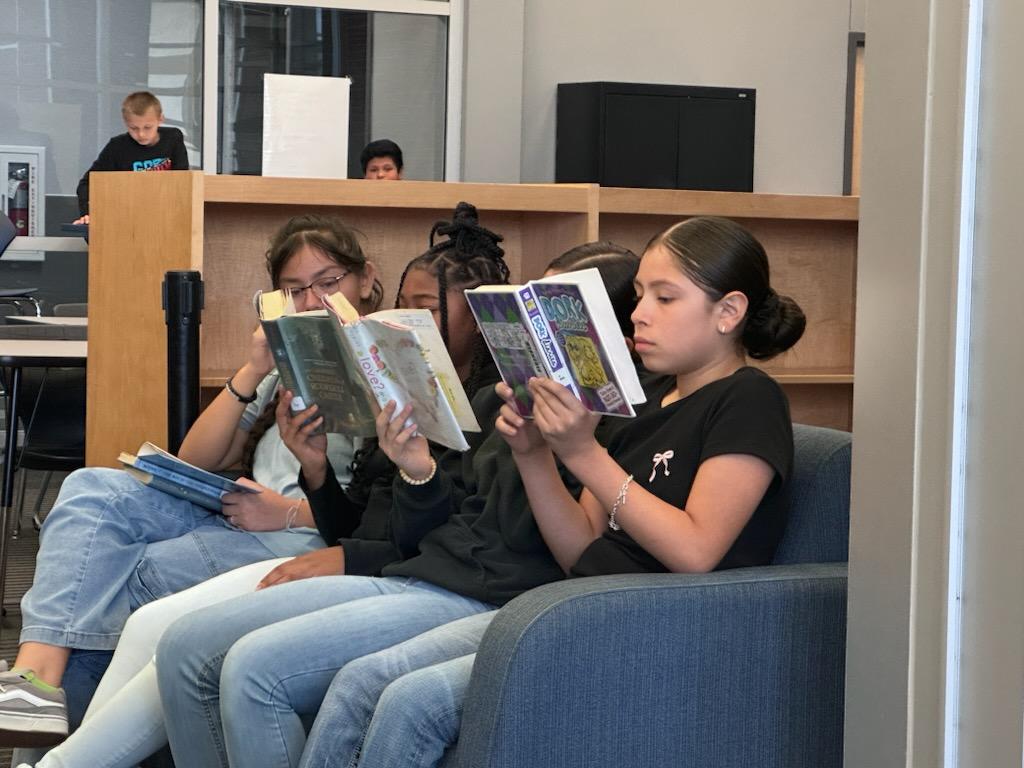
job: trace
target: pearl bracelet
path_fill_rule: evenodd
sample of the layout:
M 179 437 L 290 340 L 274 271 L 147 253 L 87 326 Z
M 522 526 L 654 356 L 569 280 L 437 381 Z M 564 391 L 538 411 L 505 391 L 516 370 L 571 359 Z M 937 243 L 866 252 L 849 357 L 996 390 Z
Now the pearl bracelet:
M 426 484 L 432 480 L 436 474 L 437 466 L 436 462 L 433 457 L 430 457 L 431 468 L 427 476 L 419 479 L 413 478 L 406 473 L 403 469 L 399 468 L 399 474 L 402 480 L 407 484 L 417 486 Z

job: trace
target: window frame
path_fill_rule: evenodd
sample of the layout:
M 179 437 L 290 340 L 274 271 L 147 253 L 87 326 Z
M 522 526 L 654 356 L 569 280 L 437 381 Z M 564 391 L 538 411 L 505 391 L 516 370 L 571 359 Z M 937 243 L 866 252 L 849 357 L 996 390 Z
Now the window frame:
M 281 6 L 298 6 L 339 10 L 412 14 L 448 17 L 444 160 L 444 181 L 461 181 L 463 91 L 465 0 L 226 0 L 227 2 Z M 202 168 L 205 173 L 216 174 L 219 143 L 218 121 L 220 116 L 218 101 L 219 73 L 220 0 L 203 0 L 203 79 Z

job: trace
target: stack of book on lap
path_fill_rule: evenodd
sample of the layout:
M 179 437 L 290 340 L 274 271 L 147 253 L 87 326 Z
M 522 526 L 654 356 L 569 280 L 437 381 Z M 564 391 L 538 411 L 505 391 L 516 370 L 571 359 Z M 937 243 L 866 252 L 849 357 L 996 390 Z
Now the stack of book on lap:
M 628 417 L 636 415 L 632 405 L 645 402 L 646 398 L 599 271 L 589 269 L 565 273 L 515 286 L 504 285 L 484 286 L 464 292 L 504 382 L 514 390 L 516 410 L 523 416 L 531 416 L 533 404 L 527 385 L 531 377 L 549 377 L 567 387 L 591 412 Z
M 221 498 L 225 493 L 238 492 L 259 493 L 259 490 L 202 469 L 182 460 L 146 441 L 135 454 L 121 452 L 119 459 L 126 471 L 144 484 L 219 513 L 222 507 Z
M 324 298 L 325 309 L 289 314 L 290 300 L 286 292 L 276 291 L 260 294 L 258 301 L 261 323 L 279 371 L 282 386 L 294 394 L 293 409 L 300 410 L 317 404 L 325 431 L 365 437 L 375 435 L 375 418 L 381 407 L 394 399 L 399 410 L 411 401 L 414 407 L 412 418 L 419 434 L 436 443 L 463 451 L 469 449 L 463 431 L 480 432 L 467 396 L 429 310 L 385 310 L 362 318 L 340 292 Z

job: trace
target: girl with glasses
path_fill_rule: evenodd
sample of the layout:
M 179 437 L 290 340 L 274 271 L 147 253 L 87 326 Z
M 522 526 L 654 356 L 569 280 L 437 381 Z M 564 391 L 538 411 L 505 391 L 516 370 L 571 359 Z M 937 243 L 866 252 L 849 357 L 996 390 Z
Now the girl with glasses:
M 114 659 L 102 682 L 82 728 L 36 764 L 38 768 L 84 766 L 132 766 L 166 742 L 162 712 L 151 655 L 164 629 L 172 620 L 192 610 L 270 585 L 325 575 L 356 574 L 375 575 L 400 555 L 391 538 L 392 486 L 405 484 L 375 439 L 367 440 L 352 463 L 352 479 L 346 489 L 338 480 L 325 436 L 316 434 L 315 407 L 295 414 L 290 411 L 291 393 L 283 393 L 276 407 L 276 425 L 301 470 L 297 481 L 306 494 L 321 538 L 333 545 L 290 559 L 277 559 L 246 566 L 146 606 L 129 619 Z M 436 309 L 439 327 L 450 350 L 462 349 L 469 354 L 453 352 L 453 360 L 464 381 L 481 424 L 492 425 L 498 406 L 491 393 L 497 374 L 486 351 L 462 334 L 477 335 L 475 327 L 467 327 L 460 319 L 463 288 L 508 279 L 499 236 L 479 226 L 472 205 L 460 206 L 453 221 L 434 228 L 431 251 L 409 264 L 398 305 Z M 350 281 L 336 266 L 307 253 L 299 261 L 310 268 L 301 273 L 275 269 L 277 259 L 270 260 L 274 284 L 293 291 L 297 311 L 315 306 L 309 296 L 316 289 L 330 290 L 329 278 L 344 291 Z M 442 474 L 463 461 L 462 454 L 431 448 L 431 460 Z M 425 270 L 431 275 L 432 286 L 410 276 Z M 471 445 L 479 444 L 481 435 L 466 435 Z M 489 397 L 473 398 L 479 388 Z M 264 343 L 256 332 L 254 346 Z M 345 580 L 358 583 L 358 577 L 345 576 Z M 436 233 L 448 236 L 434 243 Z

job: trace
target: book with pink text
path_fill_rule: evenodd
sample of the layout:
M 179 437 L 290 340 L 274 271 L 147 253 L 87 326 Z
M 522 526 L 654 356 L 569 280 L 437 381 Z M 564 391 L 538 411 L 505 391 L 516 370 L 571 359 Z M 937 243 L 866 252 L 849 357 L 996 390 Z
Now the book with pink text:
M 435 443 L 461 450 L 469 449 L 463 431 L 477 432 L 481 429 L 429 310 L 384 310 L 362 318 L 340 292 L 325 298 L 325 309 L 289 314 L 290 302 L 285 292 L 273 291 L 259 295 L 260 320 L 279 371 L 282 386 L 294 393 L 293 409 L 302 410 L 316 403 L 324 420 L 323 430 L 364 437 L 375 435 L 375 416 L 390 401 L 396 401 L 398 411 L 408 403 L 413 403 L 413 417 L 418 433 Z

